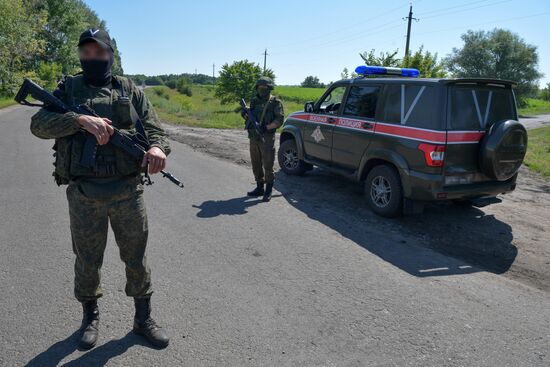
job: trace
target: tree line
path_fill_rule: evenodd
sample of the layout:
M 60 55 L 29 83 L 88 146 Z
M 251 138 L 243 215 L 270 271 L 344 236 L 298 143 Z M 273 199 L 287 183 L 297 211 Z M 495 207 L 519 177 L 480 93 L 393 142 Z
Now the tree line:
M 80 65 L 76 49 L 80 34 L 86 29 L 95 28 L 107 29 L 105 21 L 99 18 L 97 14 L 81 0 L 0 0 L 0 95 L 7 96 L 13 96 L 25 77 L 31 78 L 49 89 L 53 89 L 62 75 L 73 74 L 80 70 Z M 123 74 L 120 55 L 114 38 L 112 42 L 115 50 L 115 61 L 113 67 L 113 74 Z
M 133 80 L 136 84 L 141 85 L 154 86 L 165 85 L 175 89 L 175 85 L 183 79 L 187 81 L 192 84 L 214 84 L 216 79 L 209 75 L 201 74 L 181 73 L 183 74 L 166 74 L 153 76 L 149 76 L 142 74 L 137 74 L 125 75 Z

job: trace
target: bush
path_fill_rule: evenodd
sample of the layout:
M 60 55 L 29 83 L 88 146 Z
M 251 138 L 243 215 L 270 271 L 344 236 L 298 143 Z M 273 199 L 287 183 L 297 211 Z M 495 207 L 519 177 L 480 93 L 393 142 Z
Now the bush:
M 158 85 L 162 85 L 164 84 L 161 78 L 157 76 L 153 77 L 147 77 L 143 82 L 147 85 L 151 86 Z
M 307 88 L 323 88 L 325 85 L 319 81 L 319 78 L 315 76 L 307 76 L 303 82 L 301 84 L 302 87 Z
M 185 96 L 191 97 L 192 95 L 192 90 L 190 85 L 179 85 L 177 89 L 179 93 L 183 94 L 181 95 L 187 95 Z
M 153 88 L 154 93 L 158 96 L 160 97 L 168 100 L 169 98 L 168 92 L 163 88 Z
M 179 79 L 178 79 L 176 83 L 176 87 L 177 91 L 183 95 L 190 97 L 192 96 L 191 82 L 190 79 L 186 78 L 187 77 L 183 77 Z
M 540 91 L 539 98 L 546 101 L 550 101 L 550 83 L 548 83 L 546 87 Z
M 221 104 L 237 103 L 242 98 L 248 99 L 253 95 L 255 83 L 262 75 L 269 77 L 274 80 L 275 78 L 273 71 L 268 69 L 263 73 L 259 65 L 247 60 L 243 60 L 234 62 L 230 65 L 226 63 L 222 67 L 216 85 L 215 96 L 220 99 Z

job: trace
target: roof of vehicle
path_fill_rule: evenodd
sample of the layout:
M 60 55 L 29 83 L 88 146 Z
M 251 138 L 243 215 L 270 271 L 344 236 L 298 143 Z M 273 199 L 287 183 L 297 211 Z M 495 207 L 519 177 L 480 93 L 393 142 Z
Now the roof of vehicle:
M 481 84 L 495 84 L 509 86 L 513 86 L 517 84 L 513 81 L 487 78 L 418 78 L 398 77 L 366 78 L 362 77 L 351 79 L 346 79 L 340 80 L 334 83 L 335 84 L 339 83 L 344 84 L 357 84 L 365 82 L 396 83 L 402 83 L 404 82 L 414 84 L 423 84 L 430 83 L 439 84 L 437 83 L 446 84 L 466 84 L 470 83 Z

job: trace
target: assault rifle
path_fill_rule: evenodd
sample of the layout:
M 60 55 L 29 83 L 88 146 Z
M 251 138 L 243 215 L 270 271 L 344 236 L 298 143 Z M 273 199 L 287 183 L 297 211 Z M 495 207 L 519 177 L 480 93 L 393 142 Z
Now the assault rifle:
M 61 113 L 71 112 L 99 117 L 89 106 L 83 105 L 69 106 L 36 83 L 29 79 L 25 79 L 21 87 L 15 97 L 15 101 L 23 105 L 31 106 L 46 107 Z M 146 152 L 150 148 L 150 144 L 141 121 L 136 115 L 135 119 L 136 131 L 136 135 L 131 135 L 114 128 L 114 134 L 109 138 L 109 143 L 123 150 L 135 159 L 141 162 Z M 87 135 L 80 161 L 79 163 L 86 167 L 94 167 L 96 158 L 98 145 L 95 136 L 83 130 Z M 168 172 L 163 170 L 159 172 L 172 182 L 182 188 L 184 187 L 183 183 Z M 43 103 L 38 104 L 27 101 L 28 96 Z M 153 183 L 146 173 L 147 183 L 149 185 Z
M 260 137 L 262 141 L 265 141 L 264 136 L 266 130 L 265 126 L 260 123 L 256 118 L 252 111 L 246 104 L 245 100 L 241 98 L 240 105 L 242 110 L 246 116 L 245 130 L 254 128 Z

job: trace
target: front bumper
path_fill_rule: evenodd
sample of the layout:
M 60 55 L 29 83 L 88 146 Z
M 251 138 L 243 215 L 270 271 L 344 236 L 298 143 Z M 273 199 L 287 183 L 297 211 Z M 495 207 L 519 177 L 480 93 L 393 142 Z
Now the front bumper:
M 466 199 L 476 198 L 488 196 L 494 196 L 513 191 L 516 186 L 517 174 L 508 180 L 504 181 L 490 181 L 476 182 L 467 184 L 445 185 L 445 176 L 429 174 L 415 171 L 409 171 L 408 174 L 402 175 L 404 197 L 414 200 L 430 201 L 439 200 Z

